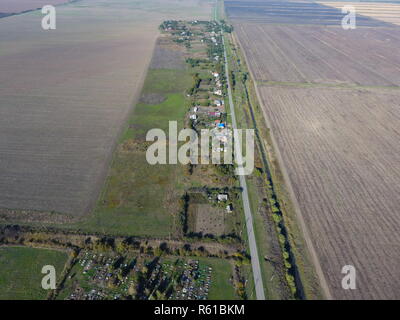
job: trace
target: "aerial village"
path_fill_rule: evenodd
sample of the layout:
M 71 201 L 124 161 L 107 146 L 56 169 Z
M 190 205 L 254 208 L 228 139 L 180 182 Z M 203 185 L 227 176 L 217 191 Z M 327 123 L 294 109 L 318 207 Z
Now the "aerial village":
M 201 71 L 194 74 L 193 86 L 187 91 L 187 96 L 191 101 L 191 107 L 187 115 L 191 128 L 198 132 L 202 129 L 215 129 L 211 131 L 214 137 L 220 142 L 220 146 L 215 146 L 214 152 L 229 152 L 228 145 L 232 138 L 231 130 L 225 130 L 231 127 L 227 121 L 227 113 L 225 107 L 225 102 L 227 89 L 227 85 L 224 64 L 225 63 L 221 29 L 221 25 L 215 22 L 209 21 L 192 21 L 188 22 L 180 21 L 165 21 L 161 26 L 162 31 L 172 34 L 175 38 L 175 42 L 185 45 L 192 52 L 191 56 L 187 59 L 187 63 Z M 228 28 L 223 23 L 222 27 Z M 206 50 L 200 50 L 201 46 Z
M 214 280 L 213 267 L 195 256 L 175 255 L 166 254 L 161 247 L 150 251 L 140 248 L 137 253 L 121 254 L 105 250 L 80 250 L 55 297 L 56 299 L 77 300 L 119 300 L 123 299 L 156 300 L 202 300 L 207 299 Z M 171 34 L 175 43 L 185 46 L 190 53 L 185 62 L 198 70 L 193 76 L 193 85 L 186 91 L 186 97 L 191 102 L 186 117 L 186 125 L 197 131 L 210 128 L 220 144 L 216 152 L 227 153 L 226 145 L 231 137 L 225 106 L 227 87 L 224 69 L 224 57 L 221 31 L 221 25 L 208 21 L 165 21 L 159 28 L 164 32 Z M 185 236 L 194 238 L 205 236 L 218 241 L 219 237 L 228 241 L 236 238 L 233 229 L 227 229 L 226 225 L 239 225 L 226 219 L 226 215 L 232 216 L 240 191 L 234 187 L 219 188 L 205 187 L 197 189 L 190 190 L 190 205 L 184 213 L 186 224 Z M 222 174 L 229 176 L 231 172 L 227 171 Z M 225 166 L 219 166 L 221 171 Z M 245 281 L 237 277 L 238 281 Z

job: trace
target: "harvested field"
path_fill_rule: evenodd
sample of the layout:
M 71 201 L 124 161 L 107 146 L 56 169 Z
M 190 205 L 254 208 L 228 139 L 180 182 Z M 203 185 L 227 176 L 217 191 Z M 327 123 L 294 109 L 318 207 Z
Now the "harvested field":
M 295 208 L 310 252 L 326 296 L 338 299 L 400 299 L 399 267 L 400 263 L 398 230 L 400 226 L 399 212 L 400 206 L 400 151 L 399 110 L 400 92 L 400 28 L 387 19 L 388 23 L 363 16 L 357 16 L 357 29 L 344 31 L 330 14 L 322 19 L 321 10 L 309 2 L 282 2 L 278 4 L 268 1 L 228 1 L 227 11 L 254 78 L 280 166 Z M 342 290 L 342 266 L 351 264 L 355 266 L 357 273 L 357 290 Z M 281 14 L 271 17 L 268 13 L 263 17 L 264 10 L 281 10 Z M 365 13 L 369 4 L 360 4 Z M 309 8 L 301 13 L 298 8 Z M 236 7 L 242 7 L 243 15 Z M 254 9 L 259 6 L 259 13 Z
M 73 1 L 74 0 L 1 0 L 0 5 L 0 13 L 18 13 L 29 10 L 32 10 L 36 9 L 41 8 L 46 5 L 57 5 Z
M 331 25 L 340 26 L 343 15 L 340 9 L 309 1 L 267 1 L 257 0 L 253 1 L 233 0 L 229 0 L 225 2 L 226 13 L 229 18 L 238 22 L 252 22 L 261 23 L 284 24 L 323 25 Z M 360 26 L 367 26 L 372 27 L 389 25 L 386 22 L 363 16 L 358 16 L 357 23 Z
M 368 2 L 344 2 L 338 1 L 336 2 L 319 2 L 320 4 L 333 7 L 339 9 L 346 5 L 349 6 L 353 6 L 356 10 L 357 17 L 360 15 L 370 17 L 375 19 L 398 25 L 400 25 L 400 3 L 390 3 Z
M 198 1 L 160 0 L 120 0 L 116 1 L 85 0 L 59 7 L 57 11 L 57 30 L 45 32 L 41 28 L 42 15 L 36 12 L 0 19 L 0 37 L 2 44 L 0 55 L 0 174 L 0 208 L 33 210 L 49 212 L 53 211 L 80 216 L 90 211 L 97 199 L 108 169 L 115 142 L 132 106 L 137 99 L 159 33 L 158 26 L 164 20 L 170 18 L 209 18 L 211 9 L 205 2 L 198 6 Z
M 350 31 L 344 30 L 340 27 L 302 26 L 278 26 L 266 24 L 259 24 L 237 23 L 235 29 L 248 59 L 252 71 L 256 79 L 261 81 L 348 84 L 375 86 L 400 86 L 400 28 L 359 28 Z
M 325 88 L 292 88 L 276 86 L 260 86 L 259 91 L 263 101 L 265 115 L 272 130 L 296 198 L 317 252 L 324 273 L 334 298 L 393 299 L 400 299 L 400 257 L 399 253 L 400 205 L 400 133 L 399 129 L 400 113 L 399 105 L 400 97 L 400 90 L 388 90 Z M 341 268 L 347 264 L 354 265 L 357 271 L 357 290 L 342 290 L 341 285 Z

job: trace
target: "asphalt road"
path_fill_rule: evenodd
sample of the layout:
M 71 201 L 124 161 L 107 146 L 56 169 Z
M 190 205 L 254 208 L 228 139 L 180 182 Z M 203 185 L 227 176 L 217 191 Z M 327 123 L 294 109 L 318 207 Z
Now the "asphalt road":
M 245 176 L 239 174 L 239 180 L 242 191 L 243 206 L 245 215 L 246 222 L 246 226 L 248 237 L 248 242 L 250 250 L 252 269 L 254 280 L 257 300 L 265 300 L 264 288 L 263 285 L 260 264 L 254 232 L 252 215 L 249 200 L 247 185 L 246 181 Z M 235 111 L 233 101 L 231 88 L 229 78 L 228 62 L 227 57 L 224 39 L 223 40 L 224 47 L 225 65 L 225 71 L 227 79 L 228 86 L 228 90 L 229 104 L 231 113 L 232 123 L 233 129 L 237 129 L 237 125 Z M 242 150 L 240 140 L 235 138 L 234 140 L 235 146 L 235 150 Z M 241 163 L 241 153 L 238 158 L 240 158 L 238 162 Z

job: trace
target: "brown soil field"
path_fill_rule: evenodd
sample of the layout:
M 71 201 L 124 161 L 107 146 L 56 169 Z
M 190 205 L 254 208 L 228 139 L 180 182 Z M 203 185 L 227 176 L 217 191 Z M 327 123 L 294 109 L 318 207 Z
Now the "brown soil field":
M 222 236 L 225 232 L 225 212 L 223 208 L 218 208 L 208 204 L 192 204 L 189 213 L 194 221 L 194 232 L 199 233 L 201 232 L 204 235 L 208 234 L 212 234 L 215 236 Z
M 249 1 L 241 0 L 225 0 L 224 2 L 226 11 L 228 18 L 239 22 L 247 22 L 266 23 L 292 25 L 325 25 L 340 26 L 343 15 L 340 8 L 322 4 L 317 2 L 304 0 L 253 0 Z M 357 26 L 364 26 L 373 27 L 384 26 L 390 26 L 390 23 L 367 16 L 357 15 Z
M 46 5 L 56 5 L 69 2 L 72 0 L 1 0 L 0 5 L 0 12 L 5 13 L 19 13 L 24 11 L 36 9 L 41 8 Z
M 246 7 L 246 2 L 229 0 L 227 11 L 255 82 L 257 94 L 261 104 L 277 158 L 310 253 L 326 297 L 337 299 L 400 299 L 399 213 L 400 209 L 400 143 L 399 121 L 400 117 L 400 27 L 384 22 L 364 16 L 357 16 L 357 21 L 362 21 L 355 30 L 342 30 L 335 15 L 323 15 L 331 12 L 306 2 L 302 4 L 289 2 L 253 1 L 242 15 L 240 9 Z M 340 284 L 344 276 L 341 272 L 343 265 L 354 265 L 357 273 L 356 290 L 344 290 Z M 269 6 L 282 11 L 282 16 L 262 16 L 261 12 Z M 296 16 L 299 7 L 305 7 L 307 11 Z M 366 8 L 370 3 L 359 5 Z
M 362 2 L 328 2 L 319 2 L 320 4 L 333 7 L 339 9 L 346 5 L 349 6 L 353 6 L 356 10 L 356 14 L 358 15 L 370 17 L 379 20 L 395 24 L 400 26 L 400 3 L 396 3 Z
M 281 161 L 316 249 L 323 272 L 327 280 L 333 297 L 339 299 L 353 298 L 360 299 L 400 299 L 400 294 L 399 216 L 400 204 L 400 133 L 399 129 L 400 113 L 399 105 L 400 90 L 324 88 L 292 88 L 276 86 L 259 86 L 258 90 L 264 106 L 264 112 L 280 152 Z M 355 266 L 357 273 L 357 290 L 345 290 L 341 289 L 342 267 L 349 264 Z
M 285 26 L 268 24 L 236 23 L 234 26 L 255 78 L 260 81 L 299 82 L 366 85 L 371 86 L 391 86 L 400 85 L 400 28 L 358 28 L 349 32 L 339 27 L 307 26 Z
M 0 37 L 1 41 L 0 66 L 0 208 L 36 211 L 68 213 L 77 216 L 89 212 L 95 203 L 102 188 L 116 140 L 130 111 L 137 100 L 159 31 L 158 25 L 165 19 L 209 19 L 212 10 L 206 2 L 193 0 L 182 2 L 178 0 L 120 0 L 116 1 L 85 0 L 59 7 L 57 11 L 57 30 L 43 31 L 41 27 L 42 15 L 35 12 L 0 19 Z

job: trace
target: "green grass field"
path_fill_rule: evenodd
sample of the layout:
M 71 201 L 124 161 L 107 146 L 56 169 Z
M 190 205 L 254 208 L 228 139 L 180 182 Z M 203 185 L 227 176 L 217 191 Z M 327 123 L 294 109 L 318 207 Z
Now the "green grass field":
M 93 213 L 87 220 L 79 223 L 79 227 L 85 230 L 96 231 L 115 234 L 144 236 L 168 236 L 174 229 L 174 216 L 178 210 L 177 206 L 179 197 L 183 191 L 179 189 L 179 178 L 182 174 L 182 167 L 178 165 L 149 165 L 146 159 L 145 144 L 146 133 L 151 129 L 160 128 L 168 134 L 169 121 L 178 121 L 179 127 L 183 126 L 183 120 L 188 108 L 188 102 L 185 96 L 185 90 L 190 85 L 192 78 L 187 70 L 150 69 L 144 84 L 142 95 L 155 94 L 164 98 L 162 102 L 155 104 L 147 104 L 140 102 L 136 105 L 124 131 L 120 138 L 103 192 Z M 132 144 L 137 147 L 125 151 L 123 146 Z
M 230 281 L 230 277 L 232 276 L 232 266 L 227 260 L 211 258 L 196 258 L 200 262 L 212 267 L 212 285 L 211 283 L 208 299 L 211 300 L 231 300 L 238 299 L 234 289 L 233 285 Z
M 236 294 L 235 289 L 230 279 L 232 275 L 232 266 L 230 262 L 226 260 L 217 258 L 199 257 L 186 257 L 182 259 L 187 262 L 189 259 L 198 260 L 201 268 L 204 266 L 211 267 L 212 269 L 211 280 L 211 284 L 209 290 L 208 300 L 234 300 L 238 299 Z M 168 257 L 163 259 L 166 262 L 172 263 L 176 261 L 176 258 Z
M 18 300 L 45 299 L 49 292 L 41 288 L 41 282 L 44 275 L 41 272 L 43 265 L 54 265 L 58 277 L 60 275 L 67 260 L 67 254 L 60 251 L 22 247 L 0 247 L 0 300 Z

